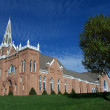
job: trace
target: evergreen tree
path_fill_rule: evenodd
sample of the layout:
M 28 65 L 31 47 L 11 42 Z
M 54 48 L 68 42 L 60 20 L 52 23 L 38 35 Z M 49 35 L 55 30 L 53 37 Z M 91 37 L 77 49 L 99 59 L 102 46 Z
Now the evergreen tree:
M 30 88 L 32 89 L 30 90 L 29 95 L 37 95 L 35 89 L 34 88 Z

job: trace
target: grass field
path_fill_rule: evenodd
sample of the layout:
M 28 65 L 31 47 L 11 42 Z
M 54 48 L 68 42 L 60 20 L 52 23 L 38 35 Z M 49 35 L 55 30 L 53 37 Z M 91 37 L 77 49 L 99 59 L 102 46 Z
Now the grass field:
M 110 110 L 110 101 L 105 100 L 105 99 L 100 97 L 88 98 L 78 98 L 70 97 L 67 95 L 43 95 L 39 96 L 35 95 L 37 96 L 0 96 L 0 110 Z M 109 97 L 110 99 L 110 96 L 108 96 Z

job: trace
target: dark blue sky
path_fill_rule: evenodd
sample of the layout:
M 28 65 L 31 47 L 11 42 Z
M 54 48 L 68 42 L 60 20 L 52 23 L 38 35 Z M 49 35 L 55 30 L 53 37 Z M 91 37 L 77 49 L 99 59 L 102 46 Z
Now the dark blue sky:
M 79 46 L 79 35 L 82 30 L 85 23 L 88 19 L 88 17 L 92 16 L 96 16 L 97 14 L 101 14 L 101 13 L 107 16 L 110 16 L 110 1 L 108 0 L 0 0 L 0 43 L 2 42 L 9 16 L 11 16 L 12 30 L 12 38 L 16 45 L 22 44 L 22 46 L 26 45 L 28 39 L 30 40 L 30 44 L 34 46 L 37 46 L 38 41 L 40 44 L 41 53 L 44 54 L 51 56 L 57 57 L 67 69 L 74 70 L 72 71 L 82 72 L 86 71 L 81 63 L 82 57 L 82 52 Z

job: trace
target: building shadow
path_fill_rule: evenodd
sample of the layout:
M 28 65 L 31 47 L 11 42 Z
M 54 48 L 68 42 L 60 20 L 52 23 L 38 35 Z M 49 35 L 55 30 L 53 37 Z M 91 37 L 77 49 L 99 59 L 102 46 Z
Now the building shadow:
M 75 94 L 66 94 L 67 97 L 72 98 L 80 99 L 81 98 L 103 98 L 105 100 L 110 102 L 110 92 L 102 92 L 98 93 L 89 93 Z

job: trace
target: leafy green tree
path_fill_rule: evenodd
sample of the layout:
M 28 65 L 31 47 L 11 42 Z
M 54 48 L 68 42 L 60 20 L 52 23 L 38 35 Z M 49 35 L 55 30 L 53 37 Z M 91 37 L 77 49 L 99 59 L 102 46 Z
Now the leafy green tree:
M 29 95 L 37 95 L 37 94 L 34 88 L 31 88 L 30 93 L 29 91 Z
M 102 15 L 98 15 L 94 17 L 90 17 L 86 23 L 85 22 L 84 28 L 82 33 L 80 33 L 80 46 L 83 52 L 84 59 L 83 59 L 82 63 L 88 71 L 91 71 L 97 73 L 102 73 L 103 69 L 106 73 L 107 72 L 110 70 L 110 17 L 105 16 L 101 14 Z

